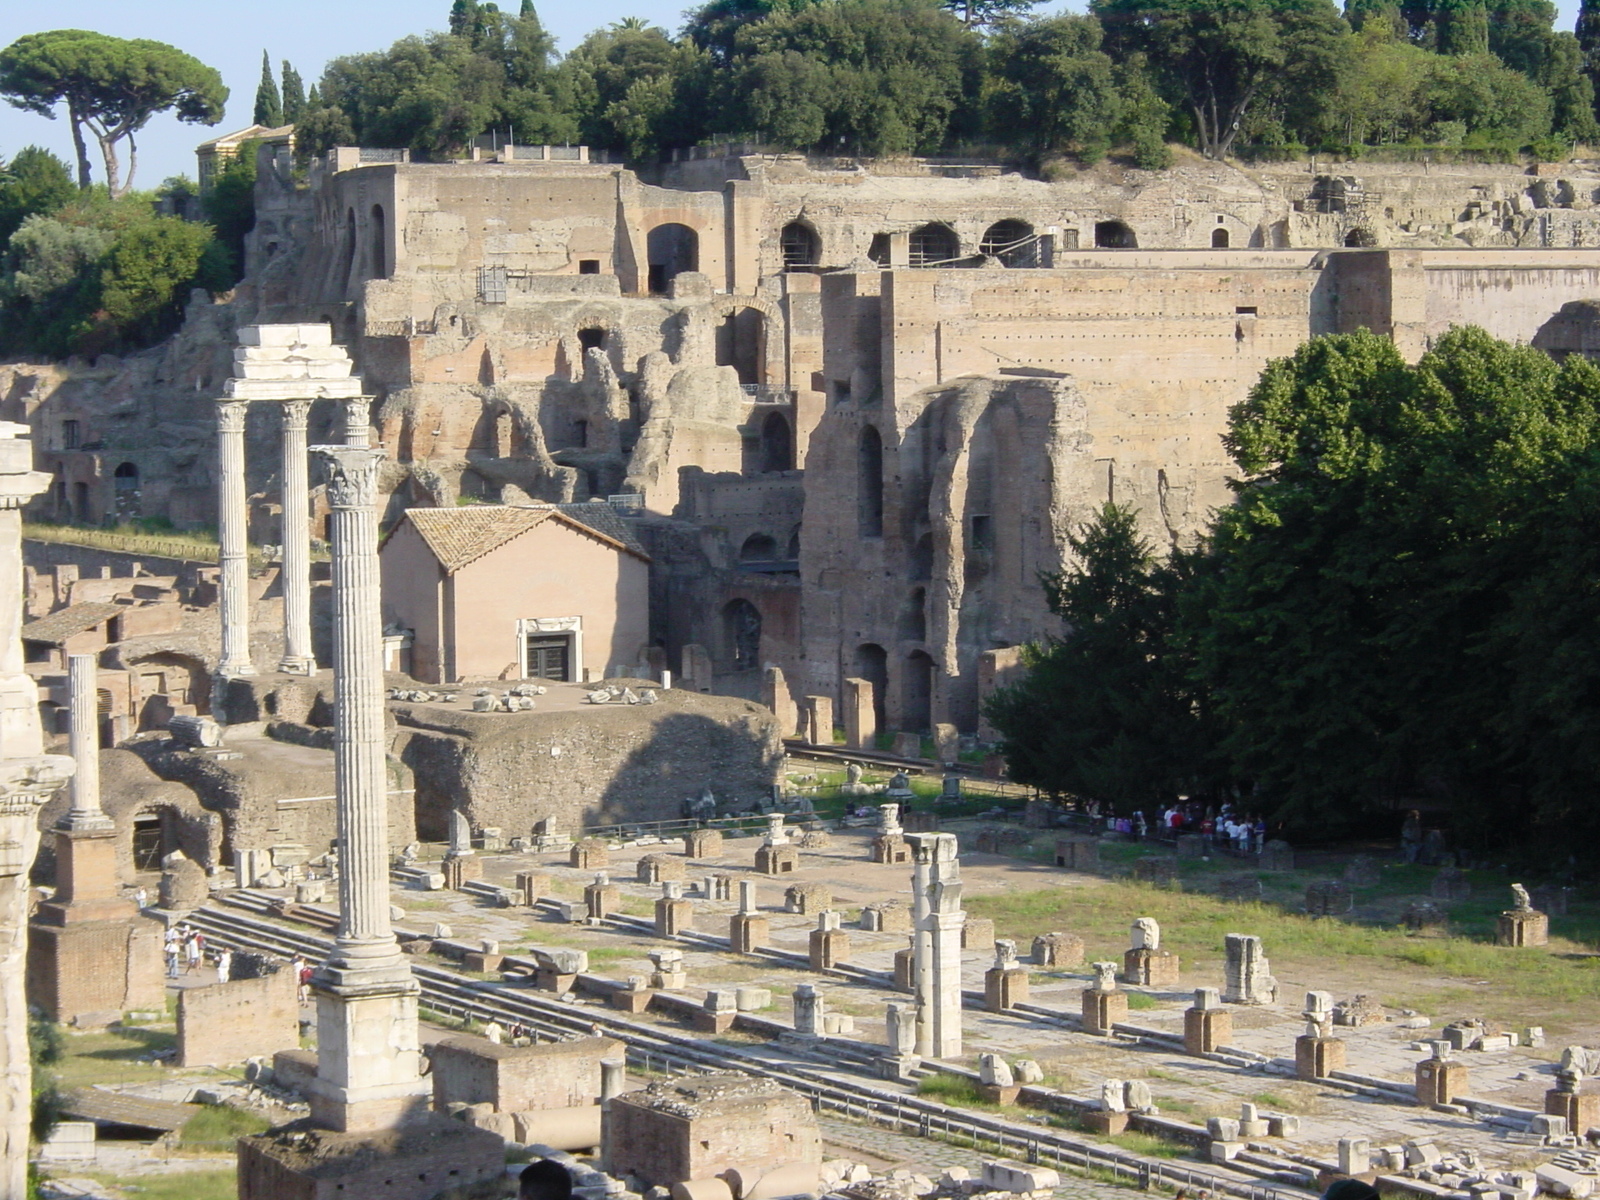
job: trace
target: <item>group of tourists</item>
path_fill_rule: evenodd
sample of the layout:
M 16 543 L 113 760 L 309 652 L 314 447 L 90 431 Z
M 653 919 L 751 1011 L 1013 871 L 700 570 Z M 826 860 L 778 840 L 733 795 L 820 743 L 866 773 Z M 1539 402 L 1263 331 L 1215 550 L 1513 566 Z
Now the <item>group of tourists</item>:
M 207 962 L 207 942 L 203 932 L 185 923 L 167 929 L 164 938 L 164 952 L 167 978 L 177 978 L 198 973 Z M 233 952 L 229 947 L 223 946 L 214 951 L 210 957 L 215 966 L 218 982 L 225 983 L 231 980 Z
M 1172 839 L 1184 834 L 1198 834 L 1208 848 L 1230 849 L 1241 854 L 1259 853 L 1266 842 L 1269 827 L 1263 816 L 1236 812 L 1231 802 L 1218 808 L 1180 800 L 1157 814 L 1154 836 Z M 1128 817 L 1109 815 L 1105 818 L 1106 828 L 1141 842 L 1152 836 L 1152 824 L 1141 809 Z

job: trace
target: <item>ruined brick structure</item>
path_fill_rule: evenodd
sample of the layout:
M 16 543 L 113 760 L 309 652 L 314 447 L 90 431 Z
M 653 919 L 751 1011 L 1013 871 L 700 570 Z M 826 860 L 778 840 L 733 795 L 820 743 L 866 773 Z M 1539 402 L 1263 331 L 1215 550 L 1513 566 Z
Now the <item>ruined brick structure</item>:
M 1450 325 L 1470 322 L 1558 353 L 1600 351 L 1600 179 L 1581 167 L 1234 166 L 1189 161 L 1155 174 L 1106 165 L 1050 182 L 987 163 L 869 162 L 717 150 L 637 171 L 569 151 L 518 149 L 465 162 L 422 164 L 341 147 L 295 186 L 285 152 L 263 150 L 248 275 L 229 304 L 192 303 L 186 328 L 164 346 L 121 363 L 0 367 L 7 417 L 32 422 L 56 486 L 34 506 L 46 515 L 92 519 L 137 511 L 191 524 L 212 519 L 211 404 L 227 372 L 232 329 L 253 321 L 327 322 L 349 347 L 375 404 L 389 523 L 408 505 L 568 503 L 613 495 L 649 559 L 650 620 L 638 662 L 673 669 L 692 688 L 760 698 L 763 667 L 780 666 L 793 697 L 841 698 L 845 678 L 871 682 L 877 729 L 979 733 L 981 697 L 1013 667 L 1016 647 L 1053 629 L 1037 573 L 1064 565 L 1068 533 L 1108 498 L 1137 508 L 1147 533 L 1167 544 L 1191 538 L 1229 494 L 1220 431 L 1264 365 L 1314 334 L 1366 327 L 1394 338 L 1409 358 Z M 251 413 L 249 487 L 255 536 L 276 542 L 275 421 Z M 309 440 L 332 440 L 333 404 L 312 407 Z

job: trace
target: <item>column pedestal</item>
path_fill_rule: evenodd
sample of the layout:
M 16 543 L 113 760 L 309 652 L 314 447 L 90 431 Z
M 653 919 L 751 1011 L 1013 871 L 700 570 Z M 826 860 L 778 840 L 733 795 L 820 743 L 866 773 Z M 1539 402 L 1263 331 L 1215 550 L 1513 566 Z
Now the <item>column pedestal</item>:
M 985 1003 L 990 1012 L 1003 1012 L 1027 1001 L 1029 997 L 1029 974 L 1024 968 L 1006 968 L 994 967 L 985 973 Z
M 1340 1039 L 1303 1035 L 1296 1038 L 1296 1078 L 1305 1081 L 1312 1081 L 1330 1076 L 1335 1072 L 1343 1070 L 1346 1064 L 1346 1044 Z
M 770 920 L 765 916 L 745 914 L 735 914 L 730 921 L 729 943 L 733 953 L 749 954 L 768 946 L 770 939 Z
M 1128 1015 L 1128 1003 L 1127 994 L 1119 991 L 1100 991 L 1092 988 L 1082 991 L 1082 1020 L 1084 1032 L 1103 1036 L 1110 1035 L 1115 1024 L 1126 1020 Z
M 1126 983 L 1148 987 L 1162 987 L 1178 985 L 1180 979 L 1180 958 L 1166 951 L 1135 947 L 1124 954 L 1124 979 Z
M 1415 1082 L 1417 1102 L 1420 1106 L 1429 1107 L 1454 1103 L 1456 1098 L 1467 1093 L 1469 1085 L 1469 1073 L 1466 1064 L 1454 1059 L 1435 1059 L 1424 1060 L 1416 1065 Z
M 914 990 L 915 952 L 914 948 L 908 947 L 895 952 L 893 962 L 893 980 L 895 989 L 910 992 Z
M 655 907 L 655 926 L 657 934 L 664 937 L 673 937 L 683 931 L 693 929 L 694 907 L 693 902 L 685 899 L 670 899 L 665 898 L 657 900 Z
M 814 929 L 809 934 L 809 959 L 812 970 L 825 970 L 830 969 L 840 962 L 848 961 L 851 953 L 851 944 L 849 934 L 842 930 L 830 930 Z
M 1186 1052 L 1197 1055 L 1216 1052 L 1220 1047 L 1229 1043 L 1233 1035 L 1232 1014 L 1228 1010 L 1190 1008 L 1184 1012 L 1184 1042 Z
M 1497 922 L 1496 943 L 1501 946 L 1520 947 L 1544 946 L 1548 944 L 1549 919 L 1546 913 L 1530 910 L 1511 910 L 1500 913 Z
M 1600 1127 L 1600 1093 L 1593 1094 L 1573 1093 L 1553 1089 L 1546 1092 L 1543 1107 L 1546 1115 L 1565 1117 L 1569 1131 L 1580 1138 L 1584 1137 L 1589 1130 Z

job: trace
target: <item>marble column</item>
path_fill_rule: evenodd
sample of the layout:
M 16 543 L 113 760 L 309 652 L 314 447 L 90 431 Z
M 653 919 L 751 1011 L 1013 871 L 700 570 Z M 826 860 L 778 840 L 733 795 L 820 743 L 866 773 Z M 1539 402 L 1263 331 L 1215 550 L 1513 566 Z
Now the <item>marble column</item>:
M 962 1054 L 961 933 L 967 917 L 961 906 L 961 886 L 957 839 L 953 834 L 907 834 L 914 855 L 914 990 L 917 1001 L 917 1054 L 933 1058 L 956 1058 Z
M 20 509 L 49 486 L 50 475 L 32 470 L 32 446 L 26 425 L 0 421 L 0 1200 L 25 1200 L 32 1105 L 25 966 L 29 892 L 28 875 L 39 846 L 38 811 L 71 777 L 73 765 L 70 757 L 44 754 L 36 685 L 26 671 L 21 640 L 23 581 Z
M 372 398 L 365 396 L 342 399 L 344 443 L 348 447 L 365 448 L 370 445 L 370 418 Z
M 383 668 L 375 506 L 381 452 L 361 447 L 316 447 L 328 468 L 334 623 L 336 813 L 340 856 L 340 923 L 335 945 L 312 979 L 318 1008 L 319 1064 L 311 1099 L 313 1120 L 340 1132 L 385 1129 L 427 1118 L 427 1088 L 421 1078 L 417 1022 L 418 986 L 393 934 L 389 915 L 387 781 L 384 739 Z
M 282 586 L 284 617 L 284 653 L 279 663 L 279 671 L 312 676 L 317 670 L 311 639 L 311 585 L 309 496 L 307 457 L 307 427 L 312 401 L 308 399 L 282 401 Z
M 237 677 L 257 674 L 250 657 L 246 488 L 244 437 L 248 402 L 226 399 L 218 402 L 220 590 L 222 629 L 222 653 L 217 675 L 221 677 Z
M 71 806 L 57 827 L 66 830 L 113 831 L 114 825 L 104 812 L 101 804 L 99 762 L 100 748 L 100 726 L 98 696 L 98 667 L 95 655 L 70 655 L 69 660 L 69 752 L 75 763 L 75 772 L 70 788 Z

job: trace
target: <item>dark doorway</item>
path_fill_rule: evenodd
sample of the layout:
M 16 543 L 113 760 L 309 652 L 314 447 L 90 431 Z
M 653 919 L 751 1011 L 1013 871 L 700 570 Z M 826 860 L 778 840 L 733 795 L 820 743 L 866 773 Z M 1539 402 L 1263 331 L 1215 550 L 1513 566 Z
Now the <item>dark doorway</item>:
M 883 453 L 881 437 L 875 427 L 869 425 L 862 430 L 858 450 L 858 519 L 860 535 L 864 537 L 881 537 L 883 530 Z
M 116 515 L 119 520 L 127 520 L 141 516 L 140 475 L 137 465 L 131 462 L 124 462 L 115 469 L 113 478 Z
M 872 684 L 876 725 L 880 730 L 887 729 L 885 702 L 888 685 L 887 653 L 881 645 L 866 643 L 857 648 L 854 658 L 854 676 L 866 680 Z
M 649 268 L 649 288 L 652 293 L 659 294 L 666 292 L 672 280 L 680 273 L 698 271 L 698 236 L 692 228 L 678 223 L 668 223 L 652 229 L 647 236 L 647 253 Z
M 1021 220 L 1009 219 L 997 222 L 986 231 L 980 245 L 980 253 L 997 259 L 1007 268 L 1036 268 L 1039 264 L 1037 239 L 1031 225 Z
M 820 260 L 820 247 L 818 235 L 811 227 L 803 222 L 795 221 L 784 226 L 780 236 L 780 244 L 785 270 L 804 270 L 817 266 Z
M 914 732 L 930 732 L 932 727 L 932 700 L 934 687 L 935 667 L 934 660 L 927 654 L 919 649 L 906 657 L 906 672 L 903 687 L 903 729 Z
M 723 610 L 722 618 L 725 659 L 732 671 L 746 671 L 759 667 L 762 620 L 760 612 L 748 600 L 738 599 L 729 603 Z
M 165 845 L 164 824 L 161 814 L 148 814 L 134 818 L 132 835 L 132 854 L 134 869 L 141 872 L 161 871 Z
M 1130 227 L 1123 222 L 1114 220 L 1097 223 L 1095 227 L 1095 244 L 1097 248 L 1114 249 L 1130 249 L 1137 248 L 1136 236 Z
M 762 470 L 767 473 L 793 470 L 793 457 L 792 442 L 788 422 L 782 414 L 773 411 L 764 419 L 761 436 L 763 456 Z
M 527 638 L 527 664 L 526 677 L 566 682 L 571 680 L 571 635 L 530 634 Z
M 1225 228 L 1218 228 L 1213 230 L 1211 241 L 1212 248 L 1217 249 L 1225 249 L 1230 247 L 1230 236 L 1229 231 Z
M 959 241 L 954 230 L 947 225 L 932 223 L 914 229 L 910 236 L 910 266 L 918 267 L 950 266 L 960 255 Z

